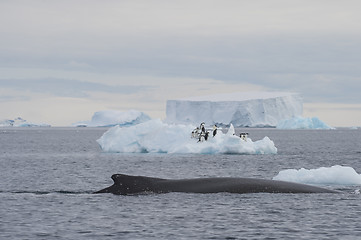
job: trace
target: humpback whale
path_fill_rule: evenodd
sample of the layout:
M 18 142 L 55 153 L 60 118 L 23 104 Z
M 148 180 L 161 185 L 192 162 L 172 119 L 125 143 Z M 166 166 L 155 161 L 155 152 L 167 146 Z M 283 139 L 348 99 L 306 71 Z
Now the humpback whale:
M 253 178 L 216 177 L 212 178 L 177 179 L 166 179 L 141 176 L 134 176 L 122 174 L 115 174 L 111 177 L 115 183 L 111 186 L 94 193 L 112 193 L 118 195 L 153 193 L 186 192 L 184 193 L 217 193 L 221 192 L 236 193 L 337 193 L 337 191 L 327 189 L 319 187 L 302 184 L 283 181 L 269 180 Z

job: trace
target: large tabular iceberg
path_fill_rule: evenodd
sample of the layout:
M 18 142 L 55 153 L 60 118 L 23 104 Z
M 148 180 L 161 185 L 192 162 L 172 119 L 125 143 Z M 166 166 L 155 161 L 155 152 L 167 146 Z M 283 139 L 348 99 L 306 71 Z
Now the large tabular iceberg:
M 109 110 L 105 110 L 103 111 L 99 111 L 94 113 L 92 117 L 91 121 L 88 121 L 78 122 L 73 125 L 77 126 L 100 127 L 108 127 L 117 125 L 126 126 L 137 124 L 147 121 L 151 119 L 148 115 L 142 112 L 135 110 L 123 111 Z
M 291 119 L 281 120 L 277 125 L 278 130 L 279 129 L 332 129 L 334 128 L 330 126 L 325 123 L 316 117 L 311 118 L 295 117 Z
M 173 123 L 198 124 L 204 121 L 208 123 L 220 125 L 228 125 L 232 124 L 237 127 L 275 127 L 279 121 L 297 116 L 301 116 L 303 111 L 303 101 L 300 95 L 292 93 L 276 92 L 240 92 L 239 93 L 212 95 L 214 96 L 204 96 L 175 100 L 168 100 L 166 108 L 166 122 Z
M 234 135 L 235 132 L 232 124 L 226 135 L 219 130 L 215 137 L 209 137 L 208 141 L 197 142 L 197 139 L 191 138 L 191 133 L 194 128 L 192 125 L 178 125 L 163 123 L 160 119 L 155 119 L 140 124 L 128 127 L 124 127 L 116 126 L 111 128 L 97 141 L 100 145 L 103 151 L 108 152 L 135 153 L 188 153 L 211 154 L 273 154 L 277 153 L 277 149 L 272 141 L 267 136 L 261 140 L 253 142 L 249 137 L 246 141 Z

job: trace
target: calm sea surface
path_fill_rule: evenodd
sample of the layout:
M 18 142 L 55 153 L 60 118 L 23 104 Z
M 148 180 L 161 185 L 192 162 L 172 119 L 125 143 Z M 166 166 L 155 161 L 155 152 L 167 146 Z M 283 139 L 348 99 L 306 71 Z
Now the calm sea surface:
M 350 166 L 361 174 L 361 130 L 288 130 L 266 129 L 237 129 L 236 132 L 247 131 L 254 142 L 266 136 L 273 140 L 278 150 L 277 155 L 205 155 L 183 154 L 117 154 L 103 153 L 95 141 L 108 129 L 100 128 L 1 128 L 0 136 L 0 239 L 199 239 L 361 239 L 361 194 L 354 194 L 361 186 L 326 186 L 342 190 L 342 194 L 270 194 L 266 193 L 246 194 L 197 194 L 177 193 L 130 196 L 118 196 L 110 194 L 91 194 L 112 184 L 111 174 L 120 173 L 170 178 L 212 177 L 253 177 L 271 179 L 284 169 L 315 168 L 337 165 Z

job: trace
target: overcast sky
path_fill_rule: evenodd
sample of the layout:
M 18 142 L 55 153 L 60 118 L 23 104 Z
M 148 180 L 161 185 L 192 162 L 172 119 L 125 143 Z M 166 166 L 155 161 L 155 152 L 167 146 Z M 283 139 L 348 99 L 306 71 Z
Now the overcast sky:
M 66 126 L 78 121 L 89 120 L 95 111 L 110 109 L 119 110 L 137 109 L 155 118 L 165 118 L 166 100 L 192 96 L 241 91 L 276 91 L 299 92 L 304 98 L 304 117 L 316 116 L 331 126 L 361 126 L 361 0 L 236 0 L 203 1 L 195 0 L 166 1 L 150 0 L 109 1 L 91 0 L 33 1 L 1 0 L 0 5 L 0 119 L 10 119 L 20 116 L 31 122 L 42 122 L 57 126 Z

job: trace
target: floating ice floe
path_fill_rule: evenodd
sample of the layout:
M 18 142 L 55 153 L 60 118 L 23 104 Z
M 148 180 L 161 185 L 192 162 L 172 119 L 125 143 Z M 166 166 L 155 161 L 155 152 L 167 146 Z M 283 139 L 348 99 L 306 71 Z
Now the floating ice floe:
M 218 131 L 215 137 L 209 136 L 208 141 L 198 142 L 197 139 L 191 138 L 191 133 L 194 128 L 192 125 L 183 125 L 167 124 L 158 119 L 154 119 L 140 124 L 128 127 L 124 127 L 116 126 L 109 129 L 101 138 L 97 140 L 103 151 L 108 152 L 131 153 L 187 153 L 210 154 L 277 154 L 277 149 L 273 142 L 267 136 L 261 140 L 253 142 L 250 137 L 246 141 L 235 135 L 233 124 L 225 135 L 222 131 Z
M 298 170 L 296 169 L 289 169 L 280 171 L 277 176 L 274 177 L 273 180 L 279 180 L 295 182 L 308 184 L 333 185 L 361 185 L 361 175 L 359 174 L 351 167 L 337 165 L 330 167 L 323 167 L 315 169 L 306 169 L 302 168 Z

